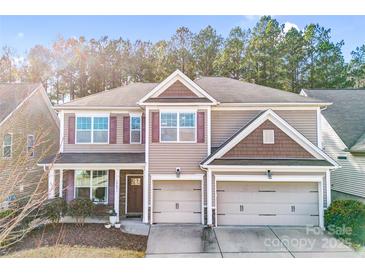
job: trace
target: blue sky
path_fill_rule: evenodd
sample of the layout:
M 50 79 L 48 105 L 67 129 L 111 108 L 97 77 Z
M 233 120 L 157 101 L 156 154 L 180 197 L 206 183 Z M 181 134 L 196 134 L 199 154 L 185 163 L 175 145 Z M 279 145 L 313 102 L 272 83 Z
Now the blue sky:
M 27 50 L 37 44 L 41 44 L 49 46 L 56 40 L 58 36 L 62 36 L 66 38 L 75 36 L 76 37 L 83 35 L 87 38 L 98 38 L 104 35 L 114 38 L 121 37 L 130 39 L 133 41 L 137 39 L 148 40 L 154 42 L 163 39 L 168 39 L 175 31 L 178 26 L 188 26 L 194 33 L 211 24 L 218 32 L 225 37 L 229 32 L 231 28 L 236 26 L 251 27 L 257 22 L 259 16 L 0 16 L 0 47 L 7 45 L 14 48 L 19 56 L 23 56 Z M 343 50 L 346 60 L 349 60 L 351 51 L 361 45 L 365 43 L 365 36 L 363 31 L 365 28 L 365 16 L 273 16 L 281 23 L 289 22 L 296 25 L 301 29 L 306 25 L 310 23 L 318 23 L 326 28 L 331 28 L 333 41 L 339 41 L 343 39 L 345 43 Z

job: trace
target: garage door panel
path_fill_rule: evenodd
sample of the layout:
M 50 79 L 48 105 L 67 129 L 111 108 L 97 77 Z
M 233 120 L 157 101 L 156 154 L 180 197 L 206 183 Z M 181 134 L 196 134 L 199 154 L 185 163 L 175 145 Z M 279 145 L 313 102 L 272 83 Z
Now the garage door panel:
M 200 201 L 201 199 L 201 192 L 199 191 L 165 191 L 158 190 L 154 191 L 154 198 L 159 201 L 173 201 L 177 200 L 194 201 Z
M 192 214 L 194 213 L 184 212 L 163 212 L 161 213 L 154 213 L 154 222 L 157 223 L 200 223 L 201 221 L 201 215 L 200 213 Z
M 318 193 L 316 192 L 310 193 L 312 192 L 304 193 L 295 193 L 271 192 L 253 192 L 249 193 L 239 192 L 217 192 L 217 200 L 218 204 L 222 202 L 227 201 L 241 203 L 244 201 L 247 203 L 270 203 L 273 201 L 283 201 L 287 203 L 314 203 L 318 201 Z
M 153 181 L 153 223 L 201 223 L 201 181 L 190 181 L 180 180 L 178 181 Z
M 201 210 L 201 204 L 194 201 L 190 202 L 186 201 L 160 201 L 154 205 L 154 211 L 175 212 L 185 212 L 183 211 L 190 212 L 200 212 Z
M 163 181 L 154 181 L 153 184 L 153 188 L 156 189 L 167 190 L 171 190 L 184 191 L 201 190 L 201 185 L 200 181 L 170 181 L 167 183 Z
M 232 214 L 250 215 L 251 214 L 277 214 L 298 215 L 305 214 L 309 215 L 314 214 L 318 214 L 318 208 L 316 204 L 281 204 L 271 203 L 263 204 L 257 203 L 259 204 L 231 203 L 220 203 L 217 210 L 218 214 L 223 214 L 228 212 Z M 294 208 L 291 207 L 294 206 Z
M 217 182 L 217 217 L 218 225 L 318 225 L 319 220 L 318 215 L 318 183 L 308 182 L 309 183 L 295 182 Z
M 293 216 L 291 215 L 269 216 L 245 215 L 237 215 L 231 214 L 233 215 L 217 215 L 219 225 L 277 225 L 300 226 L 304 226 L 310 224 L 318 227 L 318 216 L 298 215 Z
M 314 191 L 318 191 L 317 184 L 312 183 L 300 182 L 295 183 L 291 182 L 262 182 L 264 183 L 256 182 L 219 182 L 217 188 L 218 192 L 223 190 L 227 192 L 231 191 L 238 192 L 249 192 L 268 191 L 291 192 L 297 192 L 298 190 L 306 192 Z

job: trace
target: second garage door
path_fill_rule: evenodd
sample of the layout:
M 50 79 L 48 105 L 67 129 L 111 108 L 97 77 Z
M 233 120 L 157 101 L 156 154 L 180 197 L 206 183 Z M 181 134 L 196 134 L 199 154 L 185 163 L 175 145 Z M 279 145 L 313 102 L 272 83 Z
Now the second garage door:
M 217 221 L 218 225 L 296 225 L 300 226 L 309 225 L 317 226 L 319 222 L 318 191 L 318 183 L 307 182 L 299 182 L 295 183 L 291 182 L 217 182 Z
M 201 181 L 191 181 L 180 180 L 176 181 L 153 181 L 153 223 L 201 223 Z

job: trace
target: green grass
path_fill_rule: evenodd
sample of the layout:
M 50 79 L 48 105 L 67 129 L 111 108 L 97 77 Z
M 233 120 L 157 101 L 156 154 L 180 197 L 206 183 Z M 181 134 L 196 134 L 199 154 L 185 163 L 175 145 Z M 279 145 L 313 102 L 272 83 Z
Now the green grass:
M 124 250 L 117 248 L 98 248 L 92 247 L 74 246 L 72 247 L 64 245 L 56 245 L 58 246 L 46 247 L 41 247 L 36 249 L 24 250 L 16 252 L 9 254 L 4 257 L 11 258 L 141 258 L 145 256 L 144 252 L 128 250 Z

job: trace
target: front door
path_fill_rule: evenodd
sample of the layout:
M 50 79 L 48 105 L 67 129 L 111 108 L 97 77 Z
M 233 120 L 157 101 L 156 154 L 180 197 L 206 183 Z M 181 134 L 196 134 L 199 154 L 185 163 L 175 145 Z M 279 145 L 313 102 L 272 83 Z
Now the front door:
M 134 214 L 139 213 L 141 214 L 143 210 L 143 176 L 139 175 L 128 175 L 127 180 L 127 214 Z

